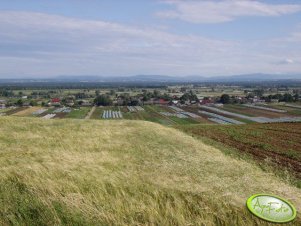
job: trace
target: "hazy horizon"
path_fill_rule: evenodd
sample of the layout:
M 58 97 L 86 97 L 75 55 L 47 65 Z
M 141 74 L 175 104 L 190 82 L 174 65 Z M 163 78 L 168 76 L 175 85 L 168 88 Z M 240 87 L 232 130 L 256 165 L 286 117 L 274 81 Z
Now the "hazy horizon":
M 13 0 L 0 3 L 0 78 L 50 78 L 62 75 L 79 76 L 87 75 L 96 76 L 113 76 L 160 75 L 184 77 L 191 76 L 211 77 L 216 76 L 226 76 L 259 73 L 280 75 L 295 74 L 301 74 L 301 1 L 293 0 L 275 0 L 256 1 L 240 0 L 206 1 L 190 0 L 186 1 L 176 0 L 131 0 L 127 1 L 91 0 L 87 1 L 77 0 L 29 0 L 25 2 L 21 0 Z

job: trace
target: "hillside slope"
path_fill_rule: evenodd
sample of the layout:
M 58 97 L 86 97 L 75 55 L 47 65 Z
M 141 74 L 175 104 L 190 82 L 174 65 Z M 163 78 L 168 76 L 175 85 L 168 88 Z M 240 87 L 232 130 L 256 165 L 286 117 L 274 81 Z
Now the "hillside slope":
M 57 120 L 55 120 L 7 117 L 0 117 L 0 225 L 15 225 L 19 224 L 32 225 L 134 225 L 148 224 L 163 225 L 243 225 L 268 225 L 268 223 L 252 217 L 245 207 L 245 200 L 254 193 L 270 193 L 282 196 L 291 201 L 300 212 L 301 208 L 301 191 L 285 183 L 270 173 L 264 172 L 256 166 L 242 160 L 234 159 L 192 137 L 172 128 L 167 128 L 150 122 L 134 121 Z M 291 226 L 301 222 L 299 217 Z

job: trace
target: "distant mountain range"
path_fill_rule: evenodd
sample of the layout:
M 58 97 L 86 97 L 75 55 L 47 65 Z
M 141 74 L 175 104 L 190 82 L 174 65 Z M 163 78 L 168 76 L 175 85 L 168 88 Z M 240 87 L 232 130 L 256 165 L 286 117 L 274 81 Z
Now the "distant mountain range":
M 6 79 L 0 79 L 0 83 L 11 82 L 15 83 L 30 82 L 85 82 L 92 83 L 90 82 L 105 83 L 179 83 L 202 82 L 212 82 L 216 83 L 231 82 L 252 82 L 275 81 L 296 80 L 301 81 L 301 74 L 291 74 L 287 75 L 281 74 L 264 74 L 259 73 L 255 74 L 248 74 L 228 76 L 203 77 L 201 76 L 186 76 L 181 77 L 161 75 L 146 75 L 124 76 L 115 77 L 103 76 L 93 76 L 89 75 L 75 76 L 59 76 L 52 78 L 43 78 L 39 79 L 33 78 Z

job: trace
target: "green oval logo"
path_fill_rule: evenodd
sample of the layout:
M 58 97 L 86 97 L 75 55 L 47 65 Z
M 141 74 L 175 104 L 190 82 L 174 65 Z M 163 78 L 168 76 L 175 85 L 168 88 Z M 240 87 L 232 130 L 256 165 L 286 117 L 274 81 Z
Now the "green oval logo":
M 264 194 L 258 194 L 251 196 L 247 201 L 247 206 L 250 211 L 255 215 L 260 218 L 265 220 L 268 221 L 276 223 L 284 223 L 292 221 L 296 216 L 296 210 L 293 205 L 284 199 L 283 198 L 272 195 Z

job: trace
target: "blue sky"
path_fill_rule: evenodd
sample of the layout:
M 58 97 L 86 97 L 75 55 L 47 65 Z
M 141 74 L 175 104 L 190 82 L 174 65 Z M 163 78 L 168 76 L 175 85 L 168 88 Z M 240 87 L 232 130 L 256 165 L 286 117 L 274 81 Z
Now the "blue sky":
M 256 1 L 250 0 L 230 0 L 220 1 L 192 0 L 109 0 L 10 0 L 0 2 L 0 77 L 48 77 L 62 75 L 88 75 L 123 76 L 140 74 L 185 76 L 190 75 L 208 76 L 253 73 L 275 73 L 279 74 L 296 73 L 301 73 L 301 1 L 293 0 Z

